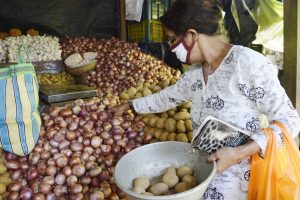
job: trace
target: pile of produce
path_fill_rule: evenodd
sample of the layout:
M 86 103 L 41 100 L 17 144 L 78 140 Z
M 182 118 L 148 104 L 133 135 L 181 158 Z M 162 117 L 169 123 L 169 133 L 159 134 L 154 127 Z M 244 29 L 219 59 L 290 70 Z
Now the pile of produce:
M 12 181 L 8 172 L 6 166 L 5 154 L 1 148 L 0 150 L 0 200 L 5 199 L 7 198 L 8 194 L 6 191 L 8 186 Z
M 167 87 L 176 83 L 177 80 L 174 76 L 172 79 L 168 79 L 168 78 L 161 82 L 157 84 L 153 84 L 148 83 L 138 84 L 137 86 L 133 87 L 131 87 L 127 90 L 123 91 L 120 95 L 120 99 L 125 100 L 131 100 L 147 96 L 158 92 Z
M 23 36 L 13 37 L 8 37 L 3 40 L 0 40 L 0 47 L 7 49 L 6 54 L 4 55 L 2 52 L 0 59 L 1 60 L 5 60 L 9 62 L 17 62 L 17 55 L 18 47 L 23 44 L 28 46 L 30 50 L 30 55 L 31 61 L 35 62 L 36 61 L 46 61 L 61 60 L 61 47 L 59 43 L 59 39 L 57 37 L 47 36 L 39 36 L 21 35 Z M 25 54 L 22 50 L 22 55 L 25 56 Z M 8 57 L 4 59 L 3 55 Z
M 10 32 L 0 32 L 0 39 L 5 39 L 5 38 L 10 36 L 17 37 L 22 35 L 23 34 L 21 30 L 17 28 L 13 28 L 8 31 Z M 39 35 L 39 31 L 38 31 L 34 29 L 29 29 L 26 31 L 26 35 L 34 36 L 38 36 Z M 24 34 L 25 36 L 25 33 Z
M 195 177 L 193 175 L 193 169 L 188 166 L 182 166 L 177 169 L 174 167 L 168 167 L 166 171 L 162 176 L 162 178 L 160 178 L 161 182 L 157 183 L 152 183 L 151 185 L 151 181 L 146 177 L 139 177 L 133 180 L 133 187 L 132 191 L 137 193 L 140 194 L 150 196 L 156 196 L 169 195 L 184 192 L 196 186 L 197 186 L 197 181 Z
M 172 141 L 191 142 L 193 135 L 192 122 L 190 118 L 190 112 L 191 102 L 186 102 L 177 108 L 169 110 L 165 112 L 157 114 L 151 114 L 141 115 L 141 117 L 146 126 L 145 132 L 150 135 L 154 138 L 151 142 L 162 141 Z M 135 87 L 132 87 L 127 90 L 123 91 L 120 96 L 120 99 L 125 100 L 130 100 L 139 98 L 147 96 L 156 93 L 165 88 L 173 84 L 175 84 L 176 80 L 175 78 L 171 79 L 167 79 L 157 84 L 143 83 L 145 84 L 139 84 Z
M 144 129 L 146 133 L 152 135 L 156 139 L 151 142 L 162 141 L 172 141 L 191 142 L 193 135 L 192 130 L 193 132 L 192 123 L 190 116 L 190 112 L 191 102 L 187 102 L 174 109 L 171 109 L 166 112 L 161 113 L 157 114 L 147 114 L 142 116 L 142 121 L 148 126 Z
M 145 124 L 130 111 L 124 113 L 123 117 L 115 116 L 112 107 L 118 103 L 118 98 L 105 99 L 101 100 L 97 98 L 85 102 L 82 100 L 76 100 L 74 105 L 69 105 L 63 108 L 53 107 L 48 114 L 42 114 L 43 128 L 38 143 L 29 157 L 18 157 L 12 154 L 6 154 L 7 163 L 6 165 L 11 175 L 13 181 L 8 188 L 10 200 L 23 199 L 25 200 L 30 199 L 36 200 L 45 199 L 50 200 L 54 199 L 61 200 L 72 199 L 76 200 L 87 199 L 93 200 L 104 199 L 109 199 L 114 200 L 126 198 L 124 193 L 117 188 L 112 177 L 116 162 L 125 154 L 137 147 L 150 142 L 151 138 L 143 132 Z
M 66 38 L 62 44 L 63 50 L 63 58 L 65 58 L 71 54 L 75 53 L 98 52 L 98 63 L 95 69 L 85 76 L 86 84 L 92 87 L 100 88 L 100 95 L 104 96 L 108 94 L 112 94 L 118 96 L 121 92 L 144 82 L 153 83 L 157 83 L 167 79 L 180 76 L 180 72 L 173 69 L 164 64 L 162 61 L 155 59 L 155 58 L 140 51 L 136 44 L 125 42 L 115 38 L 108 39 L 104 40 L 104 39 L 98 41 L 94 38 L 90 39 L 86 38 Z
M 67 73 L 65 72 L 61 72 L 63 73 L 41 74 L 37 74 L 37 78 L 38 78 L 39 85 L 70 85 L 75 83 L 75 81 L 73 77 Z

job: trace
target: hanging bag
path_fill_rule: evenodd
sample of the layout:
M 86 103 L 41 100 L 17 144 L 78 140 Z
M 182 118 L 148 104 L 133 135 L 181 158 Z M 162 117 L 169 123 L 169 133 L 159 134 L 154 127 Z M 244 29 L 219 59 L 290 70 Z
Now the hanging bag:
M 252 156 L 251 169 L 250 181 L 248 195 L 249 200 L 300 200 L 300 155 L 299 150 L 296 144 L 288 132 L 284 125 L 277 121 L 274 124 L 281 128 L 283 137 L 284 145 L 278 148 L 277 149 L 276 139 L 272 129 L 268 128 L 264 129 L 267 139 L 268 143 L 265 154 L 264 159 L 256 154 Z
M 0 67 L 0 147 L 6 151 L 22 156 L 27 155 L 32 151 L 38 139 L 41 123 L 40 117 L 37 109 L 38 105 L 38 86 L 35 71 L 29 57 L 29 49 L 25 46 L 21 45 L 18 49 L 18 63 L 9 65 L 8 67 Z M 21 48 L 24 48 L 27 61 L 25 61 L 21 53 Z

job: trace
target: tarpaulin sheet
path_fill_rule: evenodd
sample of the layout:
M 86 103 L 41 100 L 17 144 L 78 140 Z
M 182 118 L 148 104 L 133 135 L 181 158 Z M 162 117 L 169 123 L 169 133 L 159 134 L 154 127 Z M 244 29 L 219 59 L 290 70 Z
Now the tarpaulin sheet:
M 98 38 L 107 38 L 113 36 L 118 37 L 120 32 L 119 27 L 119 0 L 43 0 L 45 1 L 37 0 L 0 0 L 0 31 L 4 31 L 6 32 L 11 28 L 20 28 L 23 32 L 30 28 L 34 28 L 43 33 L 47 33 L 61 37 L 67 35 L 72 37 L 77 36 L 82 36 L 89 37 L 94 36 Z

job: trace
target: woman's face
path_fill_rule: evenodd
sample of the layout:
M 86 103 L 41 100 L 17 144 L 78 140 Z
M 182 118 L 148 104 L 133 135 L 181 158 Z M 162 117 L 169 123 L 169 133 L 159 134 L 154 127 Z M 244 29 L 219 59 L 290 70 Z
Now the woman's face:
M 196 62 L 198 57 L 199 57 L 198 50 L 198 45 L 195 45 L 195 43 L 198 43 L 198 34 L 197 32 L 189 31 L 183 35 L 177 35 L 171 30 L 165 27 L 165 30 L 166 40 L 172 52 L 176 54 L 177 58 L 183 63 L 192 64 Z

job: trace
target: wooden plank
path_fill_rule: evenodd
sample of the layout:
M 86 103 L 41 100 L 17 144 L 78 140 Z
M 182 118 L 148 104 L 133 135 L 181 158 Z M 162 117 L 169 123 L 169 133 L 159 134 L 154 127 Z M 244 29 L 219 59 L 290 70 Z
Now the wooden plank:
M 298 5 L 297 0 L 290 0 L 288 1 L 284 1 L 284 84 L 286 91 L 292 102 L 294 106 L 296 106 L 297 86 L 297 73 L 300 69 L 299 64 L 297 59 L 297 55 L 298 47 L 297 49 L 298 38 L 297 34 L 299 28 L 297 20 L 298 16 L 297 17 L 298 9 L 297 11 Z
M 120 17 L 121 33 L 121 39 L 126 41 L 127 39 L 126 21 L 126 7 L 125 0 L 119 0 L 120 2 Z

